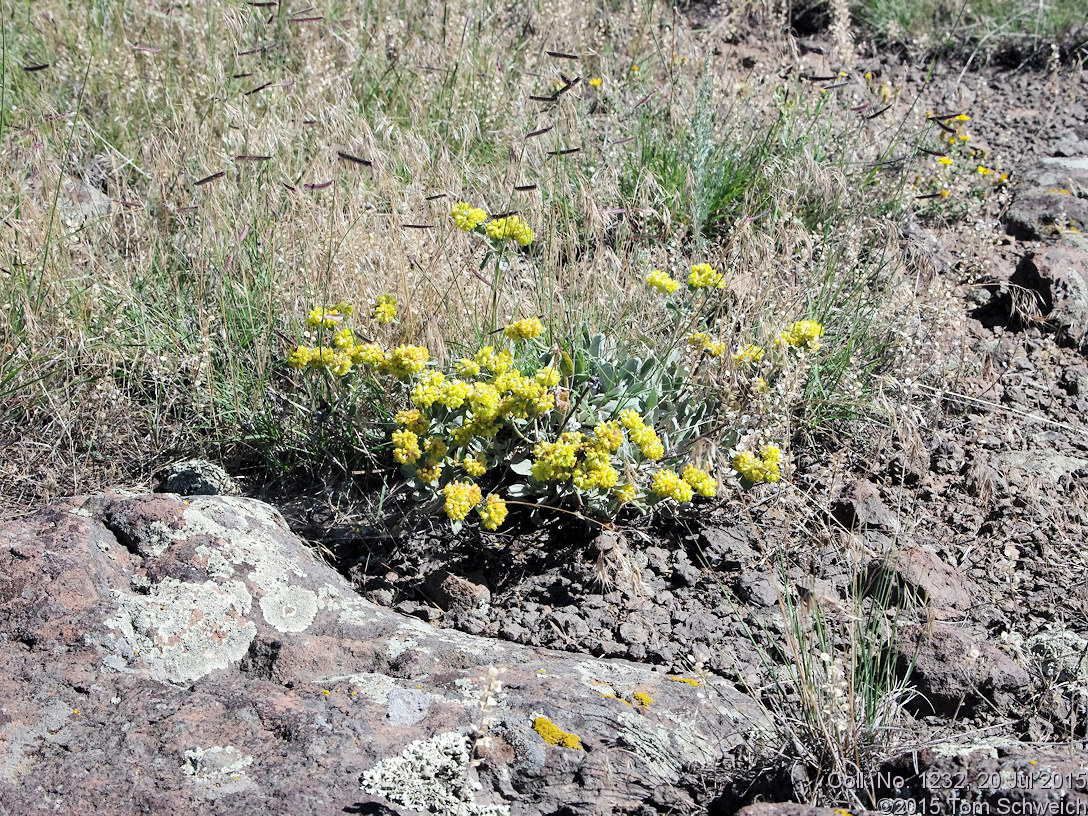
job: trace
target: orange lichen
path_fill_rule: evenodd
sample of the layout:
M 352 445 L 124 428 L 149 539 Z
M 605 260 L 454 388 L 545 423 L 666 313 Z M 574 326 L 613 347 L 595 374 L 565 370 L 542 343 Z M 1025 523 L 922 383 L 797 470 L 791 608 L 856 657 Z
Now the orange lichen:
M 584 750 L 580 743 L 580 737 L 575 734 L 565 732 L 545 717 L 537 717 L 533 723 L 533 728 L 547 743 L 575 750 Z

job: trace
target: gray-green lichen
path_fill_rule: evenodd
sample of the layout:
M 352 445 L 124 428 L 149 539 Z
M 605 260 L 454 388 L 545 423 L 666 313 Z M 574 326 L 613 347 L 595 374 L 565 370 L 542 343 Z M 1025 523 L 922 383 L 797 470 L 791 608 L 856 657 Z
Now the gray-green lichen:
M 118 594 L 119 607 L 117 613 L 105 623 L 121 633 L 132 657 L 142 657 L 150 662 L 152 676 L 168 682 L 183 683 L 202 677 L 212 671 L 223 669 L 244 656 L 257 632 L 255 624 L 247 618 L 251 607 L 251 598 L 244 584 L 237 581 L 192 583 L 166 578 L 150 587 L 147 595 Z
M 426 740 L 412 742 L 397 756 L 381 761 L 363 773 L 361 789 L 370 794 L 381 796 L 394 803 L 444 816 L 509 816 L 509 806 L 504 804 L 481 804 L 476 802 L 475 793 L 481 786 L 469 779 L 470 748 L 468 738 L 456 732 L 446 732 Z

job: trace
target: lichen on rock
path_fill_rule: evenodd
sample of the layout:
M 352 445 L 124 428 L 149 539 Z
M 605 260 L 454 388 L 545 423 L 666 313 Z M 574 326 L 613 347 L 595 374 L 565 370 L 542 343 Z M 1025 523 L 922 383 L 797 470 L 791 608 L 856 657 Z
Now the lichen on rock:
M 369 794 L 382 796 L 395 803 L 444 816 L 509 816 L 509 806 L 504 804 L 483 804 L 476 802 L 475 792 L 480 786 L 469 779 L 470 748 L 466 737 L 456 732 L 446 732 L 431 738 L 410 743 L 400 755 L 381 761 L 362 774 L 361 789 Z

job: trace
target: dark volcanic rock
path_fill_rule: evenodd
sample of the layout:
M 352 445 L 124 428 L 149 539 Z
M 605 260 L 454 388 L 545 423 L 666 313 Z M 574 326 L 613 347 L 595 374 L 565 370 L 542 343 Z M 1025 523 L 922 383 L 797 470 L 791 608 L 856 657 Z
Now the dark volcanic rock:
M 1045 158 L 1025 170 L 1017 181 L 1014 200 L 1006 215 L 1006 224 L 1010 233 L 1022 239 L 1036 240 L 1048 234 L 1049 228 L 1056 224 L 1067 223 L 1083 231 L 1088 223 L 1088 156 Z
M 1041 312 L 1063 332 L 1079 344 L 1083 342 L 1088 331 L 1088 240 L 1081 236 L 1065 234 L 1058 242 L 1048 244 L 1036 251 L 1025 255 L 1009 282 L 1036 293 Z M 1084 206 L 1088 209 L 1088 201 Z
M 899 520 L 882 502 L 878 489 L 867 481 L 855 481 L 846 486 L 833 506 L 832 511 L 836 519 L 848 529 L 859 532 L 874 532 L 887 535 L 895 534 L 900 528 Z
M 394 812 L 427 806 L 439 813 L 600 813 L 635 809 L 652 799 L 684 802 L 680 778 L 697 767 L 728 772 L 744 734 L 767 726 L 754 703 L 724 681 L 696 688 L 630 663 L 589 659 L 496 642 L 433 626 L 368 603 L 289 531 L 278 513 L 263 503 L 238 498 L 157 496 L 70 499 L 0 528 L 0 613 L 5 636 L 0 644 L 0 769 L 0 812 L 123 813 L 284 813 Z M 539 716 L 580 737 L 584 751 L 548 744 L 532 727 Z M 641 690 L 655 701 L 636 710 L 624 702 Z
M 909 626 L 899 633 L 897 648 L 898 669 L 901 675 L 909 675 L 911 682 L 921 694 L 913 703 L 920 713 L 950 715 L 957 712 L 968 713 L 984 700 L 1000 708 L 1007 707 L 1016 695 L 1024 693 L 1030 687 L 1030 676 L 1020 665 L 992 644 L 977 641 L 965 632 L 944 624 L 936 624 L 929 633 L 923 627 Z
M 939 617 L 955 614 L 969 608 L 973 602 L 967 577 L 946 563 L 937 554 L 918 546 L 895 550 L 883 559 L 870 561 L 866 585 L 867 594 L 880 598 L 886 603 L 899 603 L 907 600 L 931 606 Z

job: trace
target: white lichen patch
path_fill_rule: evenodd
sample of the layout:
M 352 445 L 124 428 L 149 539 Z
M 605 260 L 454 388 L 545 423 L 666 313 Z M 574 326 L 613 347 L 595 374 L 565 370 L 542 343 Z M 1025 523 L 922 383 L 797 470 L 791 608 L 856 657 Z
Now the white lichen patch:
M 243 754 L 232 746 L 214 746 L 207 749 L 197 748 L 185 750 L 184 754 L 186 761 L 181 767 L 181 771 L 187 775 L 205 779 L 217 776 L 235 776 L 244 773 L 246 768 L 253 764 L 254 758 L 250 755 Z
M 219 549 L 199 544 L 196 548 L 196 555 L 204 560 L 204 569 L 211 577 L 228 579 L 234 576 L 234 568 Z
M 412 742 L 397 756 L 381 761 L 363 773 L 361 789 L 369 794 L 381 796 L 394 803 L 444 816 L 508 816 L 510 809 L 506 804 L 481 804 L 476 802 L 475 792 L 480 789 L 479 783 L 469 779 L 469 765 L 471 760 L 469 741 L 465 736 L 456 732 L 445 732 L 430 739 Z
M 148 595 L 128 595 L 118 592 L 119 608 L 114 617 L 106 621 L 106 625 L 121 632 L 134 654 L 151 658 L 151 674 L 158 679 L 176 683 L 189 682 L 226 667 L 243 657 L 257 632 L 256 626 L 248 617 L 251 607 L 251 598 L 243 583 L 235 581 L 220 584 L 209 581 L 198 584 L 167 578 L 151 587 Z
M 391 691 L 400 687 L 389 675 L 373 673 L 359 673 L 350 675 L 327 677 L 322 681 L 329 685 L 336 685 L 345 684 L 351 687 L 352 691 L 362 695 L 379 704 L 385 704 Z
M 180 769 L 182 773 L 190 777 L 203 795 L 209 798 L 216 798 L 255 789 L 257 784 L 248 776 L 247 771 L 254 761 L 252 756 L 244 754 L 232 746 L 214 746 L 207 749 L 197 748 L 189 749 L 184 752 L 185 761 Z
M 281 545 L 283 530 L 276 513 L 266 506 L 238 498 L 216 496 L 194 501 L 185 509 L 185 523 L 177 536 L 207 535 L 230 544 L 221 548 L 200 545 L 197 552 L 208 559 L 208 570 L 218 576 L 227 577 L 235 572 L 232 565 L 248 564 L 252 567 L 246 578 L 261 591 L 259 605 L 267 623 L 280 632 L 302 632 L 314 622 L 318 608 L 317 597 L 313 591 L 290 583 L 292 577 L 306 578 L 307 573 L 298 566 L 296 553 L 285 554 Z M 232 529 L 225 524 L 225 515 L 229 510 L 246 521 L 243 527 Z M 217 559 L 212 552 L 218 552 L 222 560 Z
M 395 688 L 389 692 L 387 702 L 387 717 L 391 724 L 397 726 L 410 726 L 419 723 L 427 716 L 433 696 L 418 689 Z
M 308 628 L 314 621 L 317 611 L 317 597 L 311 590 L 296 586 L 280 585 L 275 587 L 261 598 L 259 604 L 265 619 L 269 625 L 282 632 L 301 632 Z

